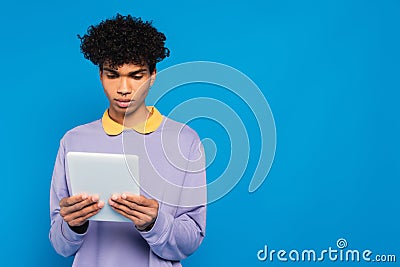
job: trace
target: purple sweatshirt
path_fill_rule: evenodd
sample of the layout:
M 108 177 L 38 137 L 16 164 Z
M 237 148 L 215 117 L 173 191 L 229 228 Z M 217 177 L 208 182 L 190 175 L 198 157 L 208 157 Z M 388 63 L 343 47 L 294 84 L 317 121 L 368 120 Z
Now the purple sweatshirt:
M 123 134 L 112 136 L 106 134 L 102 126 L 101 120 L 79 126 L 67 132 L 60 142 L 60 146 L 54 168 L 50 192 L 50 207 L 51 227 L 49 235 L 51 243 L 56 251 L 65 257 L 75 255 L 73 266 L 120 267 L 125 266 L 181 266 L 180 261 L 194 252 L 200 245 L 205 235 L 206 215 L 206 176 L 204 168 L 205 163 L 202 145 L 196 132 L 187 126 L 164 117 L 162 123 L 154 132 L 147 134 L 141 134 L 133 130 L 124 130 Z M 68 225 L 59 214 L 59 202 L 62 198 L 71 196 L 70 180 L 67 169 L 66 154 L 70 151 L 122 154 L 133 154 L 139 156 L 139 167 L 141 194 L 149 198 L 157 199 L 160 205 L 158 215 L 154 225 L 150 231 L 146 232 L 138 231 L 132 222 L 114 222 L 90 221 L 87 231 L 83 234 L 78 234 L 71 230 Z M 196 188 L 193 194 L 181 188 Z M 197 162 L 197 168 L 190 169 L 193 162 Z

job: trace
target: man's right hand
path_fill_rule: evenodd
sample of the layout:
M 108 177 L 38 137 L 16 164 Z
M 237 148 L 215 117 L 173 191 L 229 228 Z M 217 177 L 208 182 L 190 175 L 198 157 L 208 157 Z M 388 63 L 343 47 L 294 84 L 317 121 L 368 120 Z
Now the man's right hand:
M 96 195 L 90 196 L 83 194 L 73 196 L 64 198 L 59 202 L 60 208 L 60 214 L 64 220 L 71 227 L 78 227 L 84 225 L 88 219 L 98 213 L 104 206 L 104 202 L 99 200 L 99 196 Z

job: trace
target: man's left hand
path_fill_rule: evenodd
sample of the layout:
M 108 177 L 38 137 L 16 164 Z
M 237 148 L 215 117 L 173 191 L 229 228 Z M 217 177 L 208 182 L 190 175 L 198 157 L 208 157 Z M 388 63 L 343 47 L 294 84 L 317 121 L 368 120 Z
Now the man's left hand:
M 158 214 L 159 204 L 156 200 L 147 198 L 141 195 L 135 195 L 126 193 L 120 194 L 113 194 L 109 201 L 110 206 L 117 212 L 129 219 L 135 224 L 136 228 L 140 231 L 149 231 L 154 224 Z

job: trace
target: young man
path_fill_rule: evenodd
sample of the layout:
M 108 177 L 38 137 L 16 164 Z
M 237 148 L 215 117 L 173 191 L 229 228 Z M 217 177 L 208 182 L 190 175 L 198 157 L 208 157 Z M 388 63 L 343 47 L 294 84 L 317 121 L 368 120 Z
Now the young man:
M 164 47 L 165 35 L 159 32 L 148 22 L 129 16 L 118 16 L 104 21 L 98 25 L 89 27 L 88 32 L 81 38 L 81 50 L 85 57 L 99 66 L 101 82 L 109 102 L 109 107 L 104 113 L 102 118 L 91 123 L 79 126 L 67 132 L 61 141 L 54 169 L 50 192 L 50 205 L 51 227 L 49 236 L 54 249 L 63 256 L 75 256 L 73 266 L 181 266 L 180 261 L 195 251 L 204 238 L 206 217 L 205 165 L 203 150 L 198 135 L 189 127 L 162 116 L 155 107 L 146 106 L 145 99 L 156 77 L 156 63 L 169 56 L 169 50 Z M 72 195 L 70 185 L 66 155 L 70 151 L 139 155 L 141 195 L 135 195 L 122 192 L 112 195 L 106 203 L 99 201 L 99 195 Z M 106 205 L 110 205 L 112 209 L 130 220 L 130 222 L 111 222 L 87 220 L 100 211 Z M 192 195 L 189 188 L 205 188 Z M 192 201 L 194 197 L 199 199 Z

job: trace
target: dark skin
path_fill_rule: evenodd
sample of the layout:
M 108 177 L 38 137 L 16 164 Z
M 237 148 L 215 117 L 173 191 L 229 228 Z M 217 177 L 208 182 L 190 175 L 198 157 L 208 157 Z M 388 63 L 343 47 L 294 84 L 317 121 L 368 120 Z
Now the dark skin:
M 141 195 L 135 195 L 126 193 L 120 194 L 122 195 L 115 194 L 109 199 L 109 203 L 112 208 L 117 212 L 129 219 L 133 222 L 138 230 L 143 231 L 147 231 L 151 229 L 154 224 L 158 214 L 159 204 L 156 200 L 147 198 Z
M 88 219 L 96 214 L 104 207 L 104 202 L 100 201 L 98 195 L 90 196 L 83 194 L 73 196 L 64 198 L 59 202 L 60 208 L 60 214 L 62 217 L 75 232 L 81 233 L 86 231 L 88 225 L 86 220 Z
M 125 193 L 121 194 L 115 194 L 107 201 L 114 210 L 132 221 L 138 230 L 143 231 L 149 231 L 154 224 L 157 217 L 159 206 L 158 202 L 153 199 L 149 199 L 143 196 Z M 87 220 L 99 212 L 104 207 L 104 203 L 99 200 L 98 196 L 88 196 L 84 194 L 63 198 L 60 202 L 60 214 L 63 218 L 73 230 L 79 233 L 85 232 L 88 225 Z
M 100 78 L 105 92 L 110 104 L 109 109 L 109 113 L 110 117 L 121 124 L 123 123 L 123 119 L 136 123 L 146 120 L 148 113 L 144 101 L 150 87 L 153 83 L 156 75 L 156 71 L 150 72 L 147 65 L 124 64 L 115 69 L 105 65 L 100 72 Z M 118 213 L 132 221 L 138 230 L 143 231 L 149 231 L 154 224 L 158 214 L 159 204 L 156 200 L 133 194 L 124 193 L 122 194 L 115 194 L 110 197 L 108 204 Z M 60 214 L 63 218 L 74 231 L 78 233 L 84 233 L 88 226 L 88 219 L 98 213 L 105 205 L 96 195 L 92 196 L 83 194 L 64 198 L 60 202 Z M 125 99 L 134 100 L 127 104 L 117 100 L 127 100 Z

